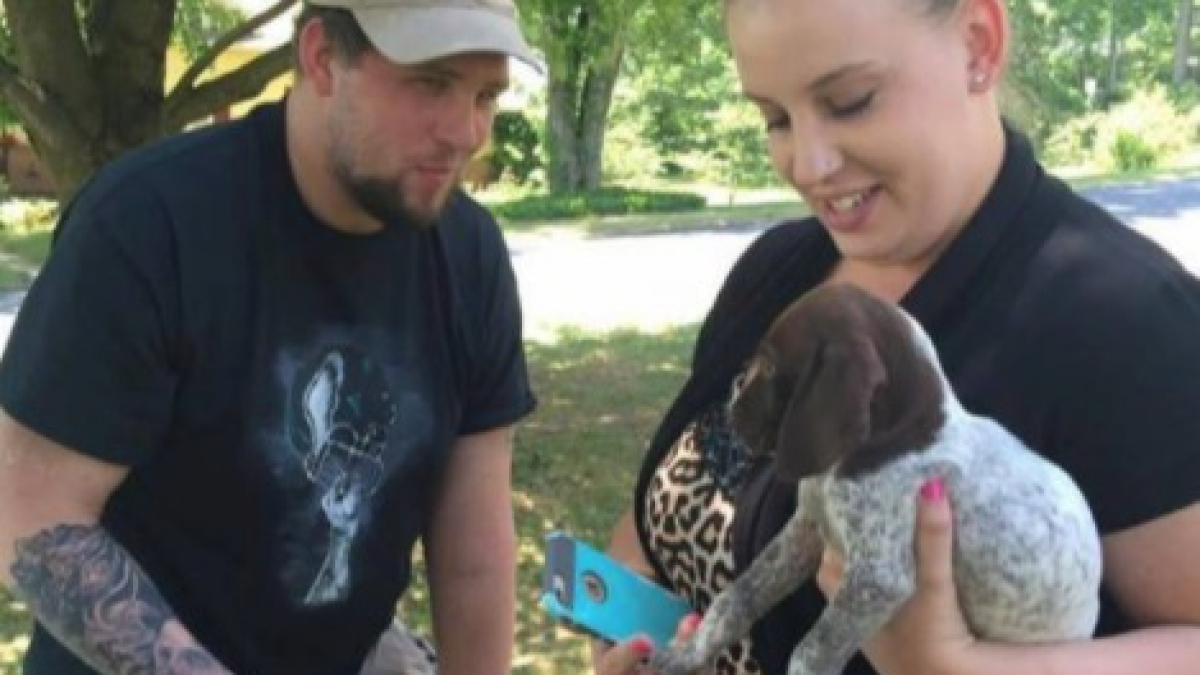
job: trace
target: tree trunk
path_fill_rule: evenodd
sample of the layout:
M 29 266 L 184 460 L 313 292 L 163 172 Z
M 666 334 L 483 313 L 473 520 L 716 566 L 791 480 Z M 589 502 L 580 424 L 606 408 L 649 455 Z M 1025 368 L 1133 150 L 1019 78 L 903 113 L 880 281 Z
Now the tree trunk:
M 1104 90 L 1104 104 L 1108 105 L 1118 97 L 1120 46 L 1117 3 L 1120 0 L 1111 0 L 1109 13 L 1108 60 L 1107 75 Z
M 53 179 L 60 199 L 66 201 L 101 165 L 132 149 L 240 100 L 253 96 L 288 67 L 287 48 L 277 49 L 220 78 L 196 86 L 197 72 L 189 71 L 169 97 L 164 94 L 165 63 L 173 27 L 177 0 L 89 0 L 82 20 L 76 10 L 76 0 L 2 0 L 14 50 L 14 62 L 0 61 L 0 94 L 20 120 L 36 152 Z M 218 53 L 268 19 L 281 13 L 297 0 L 280 0 L 276 5 L 236 29 L 199 60 L 210 65 Z
M 548 151 L 547 186 L 552 194 L 599 188 L 602 183 L 603 153 L 607 119 L 625 51 L 626 27 L 623 23 L 600 20 L 593 14 L 598 10 L 586 7 L 580 9 L 571 22 L 572 40 L 561 49 L 551 52 L 548 61 L 547 139 Z
M 603 154 L 607 121 L 625 47 L 619 42 L 610 47 L 608 57 L 596 61 L 585 82 L 582 94 L 583 108 L 580 117 L 578 160 L 581 170 L 581 187 L 585 189 L 596 189 L 602 185 Z
M 577 190 L 581 182 L 582 170 L 579 159 L 579 142 L 576 132 L 576 120 L 578 116 L 578 109 L 573 88 L 569 82 L 557 77 L 552 73 L 548 81 L 547 122 L 548 140 L 547 186 L 552 194 Z
M 1191 49 L 1191 36 L 1193 21 L 1194 0 L 1178 0 L 1178 5 L 1176 18 L 1172 84 L 1177 88 L 1182 87 L 1188 79 L 1189 60 Z

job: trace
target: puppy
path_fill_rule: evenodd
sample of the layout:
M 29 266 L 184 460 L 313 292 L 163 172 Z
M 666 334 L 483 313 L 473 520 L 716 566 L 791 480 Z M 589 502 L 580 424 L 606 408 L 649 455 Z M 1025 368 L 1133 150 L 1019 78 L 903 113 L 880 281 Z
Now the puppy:
M 841 553 L 846 563 L 841 586 L 791 656 L 788 675 L 836 675 L 863 643 L 885 625 L 914 592 L 914 528 L 917 490 L 930 478 L 942 477 L 954 514 L 954 571 L 959 600 L 970 628 L 977 637 L 1006 641 L 1057 641 L 1090 637 L 1098 619 L 1102 559 L 1099 536 L 1087 504 L 1073 481 L 1060 469 L 1033 452 L 993 420 L 969 414 L 956 399 L 943 374 L 930 337 L 902 310 L 849 285 L 826 285 L 804 295 L 777 319 L 734 388 L 731 404 L 732 425 L 753 452 L 771 454 L 778 479 L 798 484 L 798 509 L 786 526 L 741 576 L 714 600 L 693 638 L 657 654 L 650 665 L 665 675 L 699 671 L 727 646 L 746 635 L 758 618 L 815 573 L 826 543 Z

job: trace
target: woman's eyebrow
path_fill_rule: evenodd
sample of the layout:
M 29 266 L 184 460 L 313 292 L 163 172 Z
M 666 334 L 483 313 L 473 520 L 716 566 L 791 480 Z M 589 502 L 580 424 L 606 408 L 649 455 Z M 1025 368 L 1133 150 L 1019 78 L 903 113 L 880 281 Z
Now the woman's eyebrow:
M 827 88 L 835 84 L 840 79 L 861 73 L 876 70 L 877 63 L 873 61 L 862 61 L 844 65 L 818 78 L 804 88 L 805 90 L 816 91 Z M 743 88 L 742 93 L 743 97 L 752 102 L 762 105 L 770 105 L 774 103 L 769 97 L 757 94 Z

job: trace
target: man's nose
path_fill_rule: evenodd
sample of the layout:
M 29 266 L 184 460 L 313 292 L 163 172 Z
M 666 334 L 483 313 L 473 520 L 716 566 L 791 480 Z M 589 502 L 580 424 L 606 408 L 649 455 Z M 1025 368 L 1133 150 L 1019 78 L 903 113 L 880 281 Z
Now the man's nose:
M 438 139 L 464 153 L 473 154 L 480 149 L 486 141 L 489 128 L 486 121 L 487 115 L 473 102 L 457 101 L 445 108 L 437 123 Z

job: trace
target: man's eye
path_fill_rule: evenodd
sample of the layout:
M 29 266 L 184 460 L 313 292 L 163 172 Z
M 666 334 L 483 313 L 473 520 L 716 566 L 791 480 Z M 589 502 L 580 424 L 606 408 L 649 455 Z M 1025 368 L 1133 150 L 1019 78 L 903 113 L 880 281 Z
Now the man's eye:
M 416 84 L 422 89 L 428 93 L 435 94 L 439 94 L 448 90 L 450 83 L 448 79 L 433 77 L 425 77 L 416 79 Z
M 790 124 L 789 118 L 785 115 L 769 115 L 764 117 L 765 127 L 768 132 L 782 131 L 787 129 Z
M 839 105 L 831 103 L 829 105 L 830 110 L 834 117 L 841 118 L 850 118 L 862 114 L 869 108 L 873 101 L 875 94 L 873 91 L 844 105 Z

